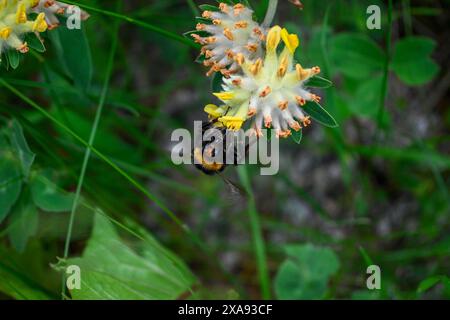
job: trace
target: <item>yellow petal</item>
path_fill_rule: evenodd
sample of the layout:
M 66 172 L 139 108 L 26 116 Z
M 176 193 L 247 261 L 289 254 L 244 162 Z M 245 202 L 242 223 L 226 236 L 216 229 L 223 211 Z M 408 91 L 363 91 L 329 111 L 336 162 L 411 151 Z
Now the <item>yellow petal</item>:
M 219 117 L 222 116 L 225 110 L 224 109 L 213 104 L 209 104 L 205 106 L 204 111 L 214 119 Z
M 240 130 L 245 120 L 245 119 L 240 117 L 234 116 L 224 116 L 217 119 L 221 122 L 229 129 L 235 131 Z
M 286 46 L 292 55 L 294 53 L 296 49 L 299 45 L 299 39 L 297 35 L 295 34 L 289 34 L 287 30 L 284 27 L 281 31 L 281 37 Z
M 232 100 L 234 97 L 234 93 L 232 92 L 221 92 L 219 93 L 213 93 L 213 95 L 214 95 L 220 99 L 225 101 L 226 100 Z
M 5 27 L 0 29 L 0 38 L 4 40 L 8 39 L 12 31 L 13 30 L 9 27 Z
M 273 26 L 268 33 L 267 38 L 266 44 L 266 48 L 268 52 L 274 52 L 276 49 L 281 39 L 280 32 L 281 34 L 281 28 L 278 26 Z
M 45 20 L 45 15 L 44 13 L 40 13 L 34 22 L 33 27 L 33 31 L 41 32 L 45 32 L 46 31 L 48 26 Z
M 18 6 L 16 14 L 16 23 L 18 24 L 27 22 L 26 7 L 24 3 L 22 3 Z

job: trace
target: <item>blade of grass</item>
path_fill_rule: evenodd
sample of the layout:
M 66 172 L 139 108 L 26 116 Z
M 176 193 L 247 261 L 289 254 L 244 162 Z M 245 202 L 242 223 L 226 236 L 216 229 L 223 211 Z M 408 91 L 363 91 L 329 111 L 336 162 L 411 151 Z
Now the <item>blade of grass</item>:
M 80 196 L 91 152 L 90 146 L 93 146 L 97 132 L 98 127 L 103 110 L 109 85 L 114 63 L 114 57 L 116 53 L 118 39 L 119 21 L 115 21 L 113 32 L 111 48 L 109 57 L 103 86 L 94 121 L 91 130 L 88 142 L 88 147 L 86 147 L 83 161 L 81 171 L 79 176 L 75 194 L 70 214 L 64 249 L 63 259 L 65 260 L 68 258 L 74 222 Z M 62 282 L 62 289 L 61 296 L 66 297 L 66 286 L 65 284 L 66 276 L 63 271 Z M 120 2 L 117 2 L 119 7 L 121 7 Z
M 160 34 L 166 37 L 184 44 L 196 49 L 200 49 L 200 46 L 194 42 L 182 36 L 153 25 L 127 16 L 119 13 L 106 10 L 94 7 L 84 4 L 75 1 L 66 0 L 62 2 L 78 6 L 85 9 L 91 13 L 94 12 L 100 13 L 112 17 L 117 18 L 144 28 Z
M 243 165 L 238 167 L 238 173 L 242 184 L 248 195 L 248 207 L 247 209 L 249 216 L 256 257 L 262 298 L 266 300 L 271 299 L 270 280 L 266 258 L 266 252 L 265 243 L 262 234 L 260 219 L 257 210 L 251 185 L 246 167 Z
M 194 15 L 195 16 L 200 16 L 200 12 L 193 0 L 186 0 Z

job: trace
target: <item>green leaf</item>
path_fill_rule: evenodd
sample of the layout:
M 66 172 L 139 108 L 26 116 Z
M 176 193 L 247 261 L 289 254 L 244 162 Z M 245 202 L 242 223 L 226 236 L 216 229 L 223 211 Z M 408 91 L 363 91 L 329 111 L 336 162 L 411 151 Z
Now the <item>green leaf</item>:
M 47 262 L 54 257 L 46 244 L 44 249 L 39 242 L 32 240 L 23 253 L 19 253 L 12 248 L 4 246 L 0 246 L 0 291 L 10 297 L 19 300 L 40 300 L 55 299 L 59 298 L 56 294 L 52 295 L 51 290 L 47 289 L 52 286 L 54 276 L 59 276 L 56 274 L 52 274 Z
M 20 60 L 20 52 L 14 49 L 11 49 L 7 51 L 8 61 L 9 59 L 9 65 L 14 69 L 15 69 L 19 66 Z
M 306 88 L 307 87 L 326 88 L 328 88 L 332 86 L 333 85 L 332 81 L 329 80 L 319 76 L 315 76 L 311 78 L 305 83 Z
M 395 45 L 394 53 L 391 65 L 392 69 L 402 81 L 409 85 L 419 85 L 424 84 L 432 80 L 436 76 L 439 71 L 439 67 L 430 57 L 431 54 L 436 47 L 436 43 L 433 39 L 422 37 L 411 36 L 399 40 Z
M 280 267 L 275 278 L 275 291 L 279 299 L 319 299 L 323 298 L 326 292 L 329 278 L 336 273 L 339 268 L 339 260 L 332 250 L 328 248 L 317 247 L 310 244 L 305 245 L 290 245 L 285 248 L 288 258 Z
M 142 234 L 143 239 L 133 245 L 134 250 L 127 246 L 118 235 L 112 223 L 103 214 L 97 213 L 95 217 L 93 233 L 81 258 L 69 259 L 67 264 L 79 266 L 82 270 L 81 289 L 71 291 L 73 299 L 151 299 L 175 299 L 189 291 L 195 280 L 191 273 L 181 261 L 163 247 L 147 233 Z
M 195 20 L 199 23 L 207 24 L 211 24 L 211 20 L 206 18 L 200 17 L 195 17 Z
M 52 212 L 65 212 L 70 211 L 73 203 L 74 195 L 58 188 L 58 186 L 53 182 L 55 178 L 51 171 L 47 170 L 33 173 L 30 181 L 31 191 L 33 200 L 36 206 L 45 211 Z
M 376 42 L 366 35 L 362 34 L 347 33 L 343 33 L 334 37 L 331 42 L 330 56 L 335 65 L 335 68 L 340 71 L 345 75 L 349 77 L 360 79 L 369 77 L 373 73 L 377 71 L 381 71 L 384 63 L 385 55 Z
M 307 101 L 307 103 L 302 107 L 305 112 L 315 120 L 320 123 L 328 127 L 338 127 L 338 125 L 334 118 L 324 109 L 322 107 L 319 103 Z
M 213 76 L 211 85 L 212 91 L 213 92 L 217 93 L 218 92 L 222 92 L 223 90 L 222 86 L 223 82 L 223 76 L 220 72 L 216 72 Z
M 300 144 L 301 141 L 303 136 L 302 131 L 303 130 L 296 131 L 292 129 L 291 130 L 292 135 L 291 135 L 293 140 L 298 144 Z
M 10 149 L 5 139 L 0 135 L 0 224 L 8 214 L 20 195 L 22 183 L 22 177 L 21 170 L 16 157 Z
M 361 255 L 363 258 L 365 262 L 366 266 L 369 266 L 374 264 L 372 259 L 370 257 L 366 250 L 365 250 L 363 246 L 359 246 L 359 250 Z
M 30 169 L 33 163 L 35 158 L 35 154 L 31 151 L 24 136 L 22 127 L 17 120 L 13 120 L 10 125 L 10 137 L 11 145 L 14 151 L 20 160 L 20 162 L 22 169 L 23 176 L 26 178 L 29 176 Z
M 14 207 L 11 213 L 10 224 L 8 231 L 9 240 L 13 246 L 17 251 L 22 252 L 25 250 L 28 240 L 31 236 L 35 235 L 38 225 L 38 214 L 37 210 L 32 201 L 28 193 L 24 192 L 18 202 Z
M 433 276 L 426 279 L 422 281 L 419 285 L 417 289 L 417 293 L 419 294 L 423 293 L 427 291 L 439 283 L 445 283 L 450 286 L 450 280 L 448 277 L 441 275 L 436 275 L 438 276 Z
M 27 281 L 24 276 L 20 275 L 12 269 L 7 266 L 0 261 L 0 291 L 18 300 L 46 300 L 50 297 L 43 292 L 38 290 Z
M 89 87 L 91 82 L 93 71 L 91 52 L 90 47 L 85 34 L 84 29 L 75 29 L 71 30 L 65 27 L 61 27 L 52 32 L 55 35 L 51 38 L 56 42 L 60 42 L 55 45 L 57 49 L 57 53 L 59 58 L 60 63 L 64 65 L 67 71 L 74 82 L 80 89 L 87 90 Z
M 29 47 L 37 51 L 38 52 L 42 53 L 46 51 L 45 47 L 42 40 L 41 40 L 39 36 L 33 33 L 27 33 L 25 37 L 25 41 L 26 41 Z
M 348 106 L 354 115 L 362 117 L 376 118 L 377 116 L 380 104 L 382 83 L 383 79 L 381 73 L 362 82 L 357 88 L 353 96 L 348 103 Z
M 219 7 L 217 6 L 215 6 L 207 4 L 201 4 L 203 5 L 199 5 L 199 8 L 204 11 L 220 11 Z

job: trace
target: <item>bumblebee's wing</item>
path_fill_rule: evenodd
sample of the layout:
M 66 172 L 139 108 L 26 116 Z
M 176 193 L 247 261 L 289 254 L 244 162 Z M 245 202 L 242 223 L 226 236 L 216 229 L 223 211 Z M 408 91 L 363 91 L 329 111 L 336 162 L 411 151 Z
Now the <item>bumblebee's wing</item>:
M 217 172 L 217 175 L 219 175 L 225 183 L 229 191 L 230 198 L 234 201 L 241 201 L 247 198 L 249 196 L 248 195 L 244 189 L 238 185 L 222 175 L 221 173 Z

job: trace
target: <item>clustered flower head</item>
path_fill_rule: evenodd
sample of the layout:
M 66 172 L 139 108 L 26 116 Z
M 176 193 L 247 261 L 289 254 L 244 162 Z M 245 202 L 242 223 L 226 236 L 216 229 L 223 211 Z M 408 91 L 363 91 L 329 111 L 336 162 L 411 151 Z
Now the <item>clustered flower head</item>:
M 33 32 L 39 33 L 47 30 L 48 26 L 45 20 L 45 13 L 39 13 L 34 21 L 29 20 L 28 13 L 40 2 L 37 0 L 0 0 L 0 55 L 4 49 L 12 48 L 15 49 L 22 53 L 26 53 L 29 49 L 26 42 L 23 41 L 23 37 L 26 33 Z
M 0 54 L 10 48 L 14 49 L 24 54 L 29 51 L 28 45 L 24 40 L 25 34 L 32 32 L 37 34 L 44 32 L 48 29 L 51 30 L 59 25 L 59 21 L 56 14 L 64 15 L 70 6 L 53 0 L 0 0 Z M 85 12 L 81 12 L 81 19 L 86 19 L 89 17 Z M 37 14 L 34 20 L 30 20 L 30 13 Z
M 274 128 L 276 137 L 283 138 L 290 136 L 293 130 L 298 131 L 312 123 L 309 117 L 301 109 L 309 101 L 320 102 L 320 97 L 309 92 L 305 87 L 306 81 L 321 72 L 319 67 L 305 68 L 294 61 L 294 54 L 300 43 L 298 36 L 279 26 L 274 26 L 268 31 L 252 20 L 252 11 L 240 3 L 233 6 L 222 3 L 219 5 L 220 11 L 203 11 L 203 17 L 211 20 L 213 24 L 205 24 L 201 23 L 197 25 L 197 31 L 205 31 L 211 36 L 203 37 L 197 34 L 192 35 L 197 42 L 203 45 L 202 52 L 206 58 L 204 65 L 211 67 L 207 75 L 220 71 L 223 75 L 222 91 L 213 94 L 225 104 L 220 106 L 209 104 L 204 109 L 210 119 L 214 119 L 230 130 L 239 130 L 247 120 L 252 119 L 252 124 L 253 131 L 258 137 L 262 136 L 262 128 Z
M 266 30 L 253 20 L 253 11 L 239 3 L 232 6 L 225 3 L 220 3 L 218 7 L 219 11 L 204 11 L 202 17 L 211 23 L 198 23 L 196 27 L 197 31 L 203 31 L 207 33 L 207 36 L 203 37 L 195 33 L 192 36 L 196 42 L 202 45 L 201 53 L 205 55 L 204 65 L 210 68 L 207 74 L 208 76 L 215 72 L 220 72 L 225 75 L 228 76 L 239 71 L 240 67 L 234 58 L 239 54 L 250 60 L 263 56 L 262 42 L 264 42 Z
M 298 35 L 292 34 L 276 25 L 268 33 L 266 44 L 266 53 L 264 59 L 259 58 L 254 61 L 250 61 L 241 56 L 237 56 L 236 60 L 242 68 L 242 74 L 232 76 L 228 79 L 224 79 L 223 92 L 214 94 L 230 108 L 228 112 L 221 114 L 219 109 L 215 110 L 214 116 L 218 116 L 218 120 L 231 130 L 238 130 L 247 119 L 254 118 L 254 126 L 255 132 L 258 136 L 262 135 L 261 127 L 274 128 L 277 137 L 288 137 L 291 133 L 291 129 L 297 131 L 311 123 L 310 118 L 302 112 L 301 107 L 308 101 L 319 102 L 321 98 L 305 90 L 304 84 L 309 78 L 319 73 L 321 68 L 315 67 L 306 70 L 299 64 L 294 64 L 294 54 L 299 44 Z M 282 41 L 284 43 L 284 47 L 280 54 L 276 51 Z M 210 106 L 209 111 L 215 109 Z

